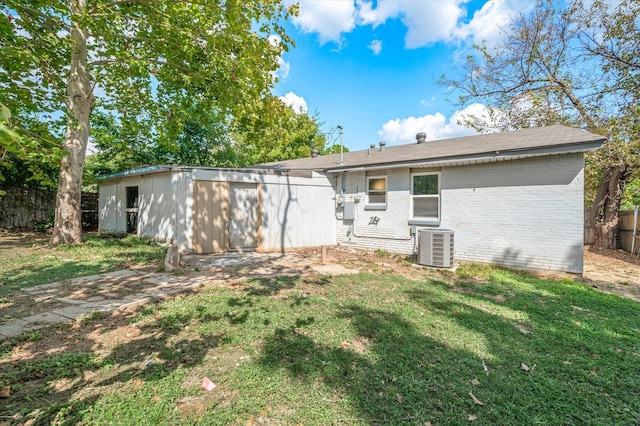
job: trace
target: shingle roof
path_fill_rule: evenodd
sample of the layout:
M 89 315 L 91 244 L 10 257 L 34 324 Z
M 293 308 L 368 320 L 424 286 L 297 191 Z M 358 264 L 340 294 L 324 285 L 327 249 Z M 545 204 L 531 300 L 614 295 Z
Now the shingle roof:
M 343 153 L 343 163 L 340 164 L 340 154 L 336 154 L 260 164 L 253 168 L 261 168 L 287 170 L 312 170 L 329 172 L 351 169 L 397 167 L 412 165 L 436 166 L 445 164 L 454 165 L 472 164 L 482 162 L 499 161 L 543 155 L 585 152 L 593 151 L 601 147 L 606 138 L 589 132 L 560 125 L 526 129 L 507 132 L 431 141 L 420 144 L 416 143 L 350 152 Z

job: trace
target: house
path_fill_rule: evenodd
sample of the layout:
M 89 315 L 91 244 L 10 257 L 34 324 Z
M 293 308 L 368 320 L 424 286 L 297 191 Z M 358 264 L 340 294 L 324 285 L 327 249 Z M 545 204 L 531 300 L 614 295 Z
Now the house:
M 142 235 L 174 241 L 184 252 L 213 252 L 242 249 L 273 250 L 322 245 L 338 245 L 410 254 L 415 253 L 423 230 L 449 230 L 454 237 L 453 251 L 457 259 L 533 269 L 582 273 L 583 263 L 584 154 L 600 148 L 606 138 L 560 125 L 501 133 L 425 142 L 425 134 L 417 134 L 417 143 L 388 147 L 381 143 L 366 150 L 262 164 L 247 169 L 231 170 L 171 167 L 150 167 L 107 176 L 100 188 L 100 229 L 106 231 L 132 231 Z

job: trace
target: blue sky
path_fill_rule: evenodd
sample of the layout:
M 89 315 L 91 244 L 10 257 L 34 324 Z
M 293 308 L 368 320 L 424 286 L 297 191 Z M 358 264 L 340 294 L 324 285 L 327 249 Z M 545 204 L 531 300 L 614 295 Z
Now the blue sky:
M 326 133 L 340 124 L 343 128 L 343 144 L 351 150 L 364 149 L 383 140 L 389 145 L 415 142 L 415 133 L 425 131 L 428 140 L 470 135 L 473 131 L 457 125 L 457 118 L 464 113 L 482 114 L 485 106 L 476 104 L 459 111 L 448 99 L 456 99 L 435 82 L 444 73 L 454 77 L 454 68 L 469 51 L 474 43 L 485 40 L 491 45 L 500 41 L 501 28 L 508 28 L 510 16 L 527 10 L 533 5 L 528 0 L 356 0 L 299 0 L 300 14 L 285 26 L 297 45 L 282 57 L 275 93 L 296 110 L 300 108 L 318 117 Z

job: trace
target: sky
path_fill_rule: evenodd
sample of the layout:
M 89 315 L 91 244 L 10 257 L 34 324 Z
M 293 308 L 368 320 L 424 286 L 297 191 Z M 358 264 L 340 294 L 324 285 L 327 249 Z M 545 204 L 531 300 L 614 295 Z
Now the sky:
M 471 104 L 461 109 L 452 103 L 458 97 L 436 83 L 440 76 L 456 77 L 455 69 L 472 49 L 473 44 L 484 40 L 491 46 L 499 42 L 504 28 L 508 28 L 511 17 L 532 7 L 532 2 L 527 0 L 299 0 L 299 15 L 285 24 L 288 34 L 294 39 L 295 47 L 282 55 L 274 93 L 296 110 L 306 111 L 320 122 L 330 141 L 340 142 L 337 127 L 342 125 L 344 146 L 351 151 L 365 149 L 384 140 L 388 146 L 415 142 L 415 133 L 426 132 L 428 141 L 476 134 L 473 130 L 458 125 L 458 118 L 464 114 L 482 115 L 485 110 L 484 104 Z

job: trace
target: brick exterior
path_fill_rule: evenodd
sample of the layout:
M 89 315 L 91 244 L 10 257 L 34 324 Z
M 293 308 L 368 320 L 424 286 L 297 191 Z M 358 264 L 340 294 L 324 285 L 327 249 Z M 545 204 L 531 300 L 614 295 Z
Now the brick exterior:
M 581 273 L 583 268 L 583 213 L 584 163 L 582 154 L 564 154 L 529 159 L 433 169 L 441 172 L 441 222 L 429 228 L 454 230 L 455 234 L 454 250 L 456 259 L 461 260 L 492 263 L 523 268 Z M 337 234 L 339 244 L 368 249 L 377 249 L 408 254 L 414 253 L 417 247 L 409 222 L 411 218 L 410 169 L 398 168 L 374 173 L 387 177 L 387 204 L 385 210 L 366 210 L 366 172 L 346 172 L 343 178 L 336 179 L 338 194 L 344 181 L 344 202 L 356 202 L 356 220 L 342 220 L 341 209 L 337 209 Z

